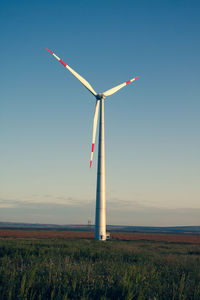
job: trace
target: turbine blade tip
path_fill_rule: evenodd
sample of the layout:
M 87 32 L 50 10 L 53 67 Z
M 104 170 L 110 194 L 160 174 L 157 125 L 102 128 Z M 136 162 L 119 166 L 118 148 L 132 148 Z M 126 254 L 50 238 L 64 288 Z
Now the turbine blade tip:
M 49 49 L 47 47 L 46 50 L 50 52 L 52 54 L 54 53 Z
M 90 169 L 92 165 L 92 161 L 90 161 Z

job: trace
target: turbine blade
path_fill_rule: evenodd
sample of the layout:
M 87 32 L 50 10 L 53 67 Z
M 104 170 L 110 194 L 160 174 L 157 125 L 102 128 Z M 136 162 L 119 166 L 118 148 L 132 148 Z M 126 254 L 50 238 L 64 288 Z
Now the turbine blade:
M 57 56 L 50 50 L 47 48 L 46 48 L 59 62 L 73 74 L 87 89 L 95 96 L 97 95 L 97 94 L 89 83 L 81 76 L 76 72 L 69 66 Z
M 99 104 L 100 100 L 97 100 L 95 110 L 93 124 L 93 129 L 92 144 L 91 156 L 90 161 L 90 167 L 91 169 L 92 164 L 94 149 L 96 135 L 97 123 L 98 118 Z
M 103 95 L 106 96 L 104 97 L 109 96 L 115 93 L 122 88 L 132 82 L 136 80 L 138 77 L 136 77 L 119 85 L 111 89 L 110 89 L 103 93 Z

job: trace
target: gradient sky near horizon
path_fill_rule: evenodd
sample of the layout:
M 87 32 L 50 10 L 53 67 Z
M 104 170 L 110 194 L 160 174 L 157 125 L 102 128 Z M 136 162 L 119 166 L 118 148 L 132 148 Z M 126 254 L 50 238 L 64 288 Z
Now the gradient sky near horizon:
M 200 225 L 200 34 L 200 2 L 191 0 L 147 1 L 91 1 L 60 1 L 12 1 L 1 1 L 0 16 L 1 39 L 0 98 L 0 155 L 1 159 L 0 176 L 0 221 L 66 224 L 86 224 L 90 218 L 94 224 L 96 190 L 97 142 L 95 146 L 94 163 L 90 171 L 89 166 L 95 98 L 52 56 L 45 50 L 47 47 L 88 80 L 97 92 L 102 92 L 136 76 L 140 76 L 136 81 L 105 100 L 106 170 L 107 224 L 159 226 Z

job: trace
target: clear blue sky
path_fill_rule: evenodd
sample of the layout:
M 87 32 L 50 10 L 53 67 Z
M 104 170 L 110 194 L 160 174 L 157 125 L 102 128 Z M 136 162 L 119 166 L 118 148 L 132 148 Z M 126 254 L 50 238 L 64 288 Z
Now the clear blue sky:
M 200 106 L 200 1 L 111 1 L 1 1 L 0 18 L 1 37 L 0 58 L 1 63 L 0 74 L 1 85 L 0 94 L 0 155 L 1 159 L 0 176 L 0 221 L 35 222 L 65 224 L 87 223 L 88 219 L 94 220 L 96 185 L 97 147 L 96 143 L 93 169 L 89 169 L 92 132 L 92 122 L 95 103 L 95 98 L 64 68 L 44 48 L 49 48 L 89 81 L 97 92 L 102 92 L 135 76 L 139 76 L 138 80 L 107 99 L 105 104 L 107 189 L 107 220 L 109 224 L 146 225 L 200 225 L 200 120 L 199 116 Z

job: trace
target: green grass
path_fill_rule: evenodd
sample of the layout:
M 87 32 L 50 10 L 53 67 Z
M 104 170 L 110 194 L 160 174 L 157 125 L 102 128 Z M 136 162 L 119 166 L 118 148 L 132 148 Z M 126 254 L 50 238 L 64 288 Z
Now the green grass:
M 0 300 L 15 299 L 25 299 L 29 300 L 34 299 L 116 299 L 168 299 L 200 299 L 200 247 L 197 245 L 156 242 L 134 241 L 127 242 L 121 241 L 97 242 L 90 240 L 34 240 L 0 239 Z

